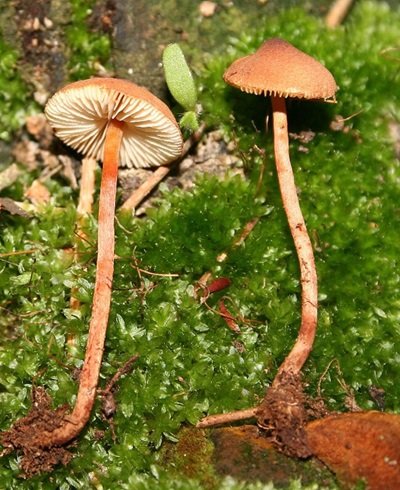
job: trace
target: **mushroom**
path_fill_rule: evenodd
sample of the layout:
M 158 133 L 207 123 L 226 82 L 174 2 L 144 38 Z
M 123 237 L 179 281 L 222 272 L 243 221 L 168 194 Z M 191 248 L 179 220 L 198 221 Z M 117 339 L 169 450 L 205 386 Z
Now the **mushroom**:
M 296 343 L 280 368 L 279 373 L 286 372 L 299 373 L 311 350 L 316 331 L 317 321 L 317 305 L 318 301 L 317 278 L 312 247 L 300 206 L 289 156 L 289 148 L 288 129 L 285 99 L 289 97 L 330 101 L 334 101 L 337 87 L 333 76 L 322 64 L 282 39 L 272 39 L 265 42 L 254 54 L 234 61 L 224 74 L 224 79 L 227 83 L 248 93 L 270 95 L 272 105 L 274 137 L 274 149 L 278 180 L 283 204 L 298 257 L 300 267 L 302 291 L 302 316 L 300 329 Z
M 271 409 L 272 404 L 278 408 L 274 411 L 285 411 L 284 404 L 288 405 L 290 398 L 287 393 L 281 394 L 286 389 L 283 384 L 296 386 L 294 397 L 300 396 L 299 381 L 300 372 L 311 351 L 316 332 L 318 295 L 317 276 L 312 246 L 299 203 L 292 169 L 289 156 L 289 145 L 286 106 L 285 98 L 311 99 L 334 102 L 337 86 L 332 74 L 319 62 L 282 39 L 275 38 L 267 41 L 253 54 L 234 61 L 224 74 L 225 82 L 245 92 L 260 95 L 270 95 L 273 115 L 274 149 L 278 180 L 283 204 L 299 261 L 301 279 L 302 299 L 301 324 L 295 344 L 280 367 L 272 385 L 263 403 L 252 411 L 237 412 L 238 418 L 256 416 L 260 426 L 270 429 L 275 422 Z M 223 422 L 218 416 L 209 416 L 212 424 Z M 281 391 L 279 404 L 271 399 Z M 199 425 L 208 426 L 206 417 Z M 292 409 L 286 405 L 287 413 Z M 300 413 L 299 420 L 304 416 Z
M 56 93 L 48 102 L 45 109 L 46 115 L 57 136 L 64 142 L 85 156 L 102 160 L 103 164 L 99 201 L 97 266 L 91 317 L 84 364 L 81 372 L 78 392 L 74 408 L 59 428 L 40 435 L 38 442 L 39 447 L 61 446 L 76 437 L 88 421 L 95 399 L 110 308 L 114 261 L 114 219 L 118 168 L 119 164 L 130 167 L 147 167 L 151 165 L 162 165 L 172 161 L 180 156 L 182 148 L 182 137 L 174 116 L 166 105 L 146 89 L 128 81 L 110 78 L 94 78 L 69 84 Z

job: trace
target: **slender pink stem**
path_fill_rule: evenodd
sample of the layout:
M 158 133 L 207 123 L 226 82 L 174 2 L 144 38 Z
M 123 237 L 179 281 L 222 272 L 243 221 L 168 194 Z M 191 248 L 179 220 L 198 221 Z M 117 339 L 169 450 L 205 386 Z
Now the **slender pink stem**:
M 302 296 L 301 302 L 302 308 L 300 329 L 294 346 L 280 367 L 278 373 L 286 372 L 299 373 L 311 351 L 316 332 L 317 324 L 318 293 L 317 276 L 312 246 L 300 207 L 292 169 L 289 156 L 289 144 L 287 119 L 285 99 L 281 97 L 272 97 L 275 160 L 281 195 L 289 226 L 293 239 L 299 262 L 301 278 Z M 275 379 L 279 379 L 278 375 Z
M 343 21 L 348 13 L 353 3 L 353 0 L 335 0 L 331 6 L 325 18 L 325 23 L 328 28 L 335 28 L 339 26 Z
M 111 294 L 114 264 L 114 221 L 119 153 L 123 133 L 122 128 L 123 123 L 111 119 L 106 134 L 99 204 L 98 229 L 98 245 L 97 266 L 91 318 L 84 362 L 80 377 L 80 382 L 76 401 L 72 413 L 66 417 L 65 424 L 53 431 L 40 436 L 40 447 L 62 445 L 76 437 L 84 427 L 89 419 L 95 399 L 103 353 L 111 302 Z

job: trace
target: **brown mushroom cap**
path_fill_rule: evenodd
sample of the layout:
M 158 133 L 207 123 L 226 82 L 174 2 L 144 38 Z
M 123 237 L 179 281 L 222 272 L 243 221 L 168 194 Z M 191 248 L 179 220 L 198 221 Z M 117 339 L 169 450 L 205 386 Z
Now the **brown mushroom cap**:
M 50 124 L 60 139 L 83 155 L 101 160 L 103 156 L 105 137 L 109 121 L 115 119 L 124 122 L 120 158 L 121 165 L 129 167 L 145 167 L 165 164 L 179 157 L 182 149 L 182 136 L 173 114 L 163 102 L 146 89 L 126 80 L 110 78 L 95 78 L 72 83 L 59 90 L 47 103 L 45 112 Z
M 336 83 L 331 73 L 320 63 L 310 56 L 301 51 L 282 39 L 275 38 L 267 41 L 253 54 L 234 61 L 224 73 L 225 82 L 247 93 L 270 95 L 275 96 L 311 99 L 335 100 L 335 95 L 337 88 Z

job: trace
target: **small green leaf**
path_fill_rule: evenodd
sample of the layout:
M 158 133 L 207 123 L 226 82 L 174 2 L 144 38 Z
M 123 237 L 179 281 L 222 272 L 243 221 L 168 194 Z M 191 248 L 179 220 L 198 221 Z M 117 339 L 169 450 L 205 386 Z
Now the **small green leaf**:
M 186 129 L 192 132 L 196 131 L 199 127 L 199 125 L 196 113 L 193 111 L 188 111 L 183 114 L 183 115 L 179 122 L 181 128 Z
M 14 286 L 23 286 L 29 284 L 31 281 L 32 283 L 33 275 L 31 272 L 26 272 L 17 276 L 13 277 L 10 279 Z M 37 279 L 37 275 L 35 274 L 34 273 L 35 279 Z
M 163 65 L 166 82 L 171 93 L 175 100 L 187 111 L 194 111 L 196 106 L 197 98 L 196 88 L 193 77 L 184 55 L 179 45 L 177 44 L 170 44 L 163 50 Z

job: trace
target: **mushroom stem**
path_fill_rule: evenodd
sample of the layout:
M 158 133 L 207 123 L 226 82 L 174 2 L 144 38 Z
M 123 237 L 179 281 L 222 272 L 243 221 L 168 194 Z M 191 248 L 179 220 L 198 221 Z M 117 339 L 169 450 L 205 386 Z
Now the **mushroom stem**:
M 289 226 L 292 235 L 300 266 L 302 297 L 301 326 L 294 346 L 280 367 L 276 379 L 280 379 L 279 374 L 286 372 L 295 374 L 299 373 L 310 353 L 316 333 L 317 321 L 317 310 L 318 298 L 317 277 L 312 246 L 300 207 L 292 169 L 289 156 L 289 144 L 287 118 L 285 98 L 276 96 L 271 97 L 273 113 L 274 143 L 274 149 L 277 172 L 281 195 Z
M 110 309 L 114 262 L 114 220 L 117 182 L 119 154 L 123 133 L 122 129 L 123 123 L 116 120 L 111 120 L 106 133 L 104 154 L 99 203 L 98 228 L 98 249 L 96 275 L 91 318 L 84 362 L 80 377 L 80 382 L 76 401 L 72 413 L 66 417 L 64 424 L 55 430 L 41 437 L 41 446 L 45 447 L 65 444 L 79 434 L 89 419 L 95 399 L 103 353 Z

